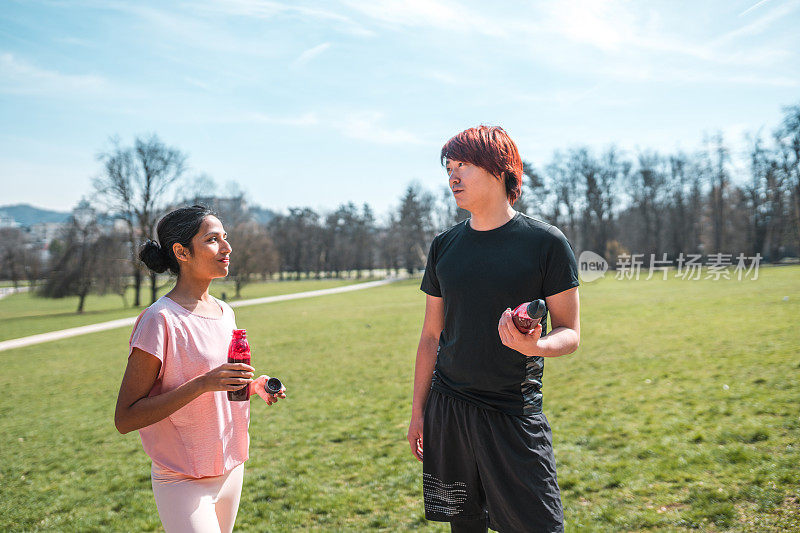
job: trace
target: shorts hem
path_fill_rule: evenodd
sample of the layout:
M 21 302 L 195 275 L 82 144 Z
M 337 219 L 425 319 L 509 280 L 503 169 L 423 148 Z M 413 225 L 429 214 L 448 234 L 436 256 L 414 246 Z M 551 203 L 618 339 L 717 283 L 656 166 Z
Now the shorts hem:
M 484 514 L 480 514 L 465 516 L 458 515 L 456 516 L 449 516 L 437 514 L 430 514 L 426 512 L 425 515 L 426 520 L 431 521 L 443 522 L 462 521 L 468 521 L 481 519 L 487 516 Z
M 487 526 L 492 530 L 499 532 L 505 532 L 518 531 L 518 528 L 509 526 L 506 524 L 499 523 L 490 517 L 488 521 Z M 564 533 L 565 529 L 563 523 L 560 523 L 555 528 L 545 529 L 532 529 L 535 531 L 542 533 Z M 542 527 L 541 524 L 535 524 L 534 527 Z

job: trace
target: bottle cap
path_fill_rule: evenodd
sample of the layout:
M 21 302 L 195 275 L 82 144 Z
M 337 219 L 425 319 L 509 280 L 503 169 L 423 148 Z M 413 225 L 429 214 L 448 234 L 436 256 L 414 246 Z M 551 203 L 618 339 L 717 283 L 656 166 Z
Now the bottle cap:
M 265 387 L 267 392 L 271 394 L 276 394 L 282 390 L 283 386 L 281 382 L 278 378 L 272 377 L 268 379 Z
M 529 304 L 527 308 L 527 312 L 528 316 L 532 319 L 538 319 L 544 317 L 547 311 L 545 300 L 538 299 L 533 301 Z
M 236 337 L 242 337 L 246 336 L 246 330 L 244 329 L 234 329 L 233 332 L 233 336 Z

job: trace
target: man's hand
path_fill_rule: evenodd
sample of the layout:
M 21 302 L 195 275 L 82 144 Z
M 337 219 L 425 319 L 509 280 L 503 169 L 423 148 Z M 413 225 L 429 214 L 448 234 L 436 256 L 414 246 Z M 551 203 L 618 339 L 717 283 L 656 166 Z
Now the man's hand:
M 498 326 L 498 331 L 502 344 L 523 354 L 530 357 L 540 355 L 540 348 L 539 344 L 542 331 L 541 321 L 530 333 L 525 334 L 519 331 L 513 323 L 511 308 L 504 311 L 500 318 Z
M 407 438 L 411 447 L 412 454 L 421 462 L 423 459 L 423 426 L 424 416 L 412 416 L 408 431 Z
M 269 406 L 277 402 L 279 398 L 286 398 L 285 387 L 282 387 L 281 391 L 275 394 L 271 394 L 266 391 L 266 383 L 269 379 L 270 376 L 262 375 L 251 382 L 250 387 L 251 395 L 258 394 Z

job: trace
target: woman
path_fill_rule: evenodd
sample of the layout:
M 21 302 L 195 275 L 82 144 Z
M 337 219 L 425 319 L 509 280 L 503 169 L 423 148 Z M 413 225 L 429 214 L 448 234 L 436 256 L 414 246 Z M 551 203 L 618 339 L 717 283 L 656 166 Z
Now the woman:
M 157 224 L 158 242 L 148 241 L 140 251 L 140 259 L 154 272 L 161 273 L 168 269 L 177 275 L 175 287 L 138 316 L 131 338 L 128 361 L 116 405 L 115 425 L 122 434 L 139 429 L 143 447 L 152 460 L 151 480 L 158 511 L 166 532 L 229 532 L 233 530 L 242 487 L 244 463 L 248 458 L 249 401 L 230 402 L 226 392 L 248 387 L 270 405 L 286 395 L 284 391 L 272 396 L 265 391 L 266 375 L 253 380 L 254 368 L 242 363 L 227 363 L 227 349 L 236 325 L 232 308 L 209 294 L 211 280 L 227 276 L 231 250 L 222 223 L 207 208 L 195 205 L 170 212 Z

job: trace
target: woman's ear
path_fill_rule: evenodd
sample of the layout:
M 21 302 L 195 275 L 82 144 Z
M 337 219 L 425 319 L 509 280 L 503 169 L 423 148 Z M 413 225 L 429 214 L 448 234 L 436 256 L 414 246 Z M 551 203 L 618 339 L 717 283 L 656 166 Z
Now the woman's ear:
M 173 243 L 173 251 L 176 258 L 179 262 L 187 262 L 189 259 L 189 252 L 188 248 L 179 243 Z

